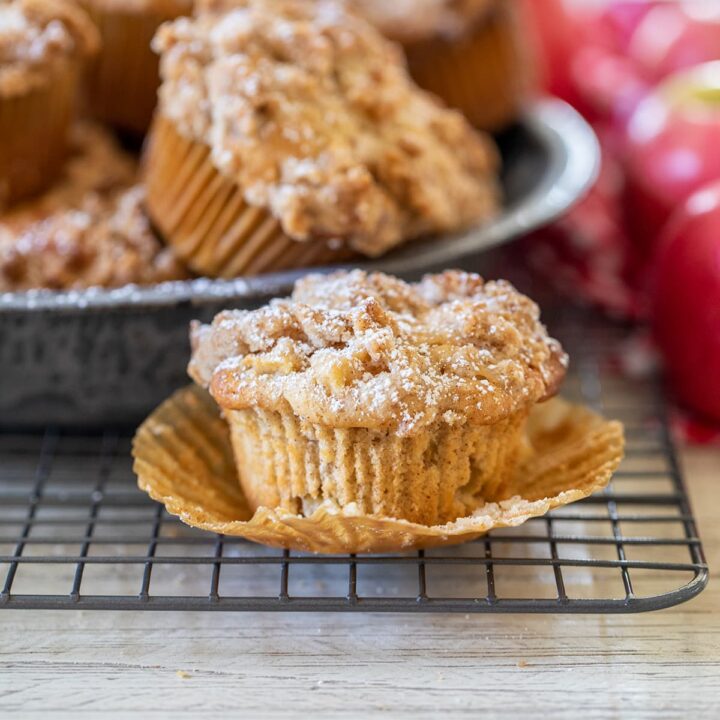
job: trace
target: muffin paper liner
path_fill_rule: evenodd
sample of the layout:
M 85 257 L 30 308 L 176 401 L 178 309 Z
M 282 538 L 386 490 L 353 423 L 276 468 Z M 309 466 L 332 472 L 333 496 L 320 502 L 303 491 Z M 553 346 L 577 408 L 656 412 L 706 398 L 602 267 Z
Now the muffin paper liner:
M 191 269 L 200 274 L 216 277 L 230 278 L 270 271 L 314 266 L 347 260 L 352 256 L 346 248 L 331 249 L 325 241 L 296 241 L 285 235 L 279 223 L 266 209 L 247 205 L 239 186 L 216 169 L 210 159 L 210 149 L 205 144 L 182 136 L 170 120 L 158 114 L 154 122 L 145 159 L 145 176 L 148 214 L 164 238 Z
M 264 506 L 307 515 L 324 500 L 336 501 L 342 507 L 354 502 L 361 514 L 393 517 L 429 525 L 447 522 L 470 512 L 486 495 L 495 496 L 514 468 L 521 445 L 526 411 L 491 426 L 455 427 L 442 422 L 410 437 L 360 428 L 333 428 L 303 421 L 291 412 L 272 412 L 259 409 L 224 411 L 230 431 L 241 486 L 252 510 Z
M 0 96 L 0 210 L 5 206 L 38 194 L 50 187 L 61 171 L 69 149 L 69 128 L 75 116 L 79 78 L 78 64 L 70 60 L 59 60 L 53 66 L 44 82 L 30 85 L 27 92 L 14 95 Z
M 355 502 L 343 508 L 326 500 L 307 517 L 283 509 L 260 507 L 253 513 L 238 480 L 228 426 L 209 394 L 193 385 L 179 391 L 159 407 L 140 427 L 134 439 L 133 452 L 139 487 L 188 525 L 277 547 L 323 553 L 381 553 L 456 544 L 476 538 L 495 528 L 513 527 L 558 507 L 581 499 L 606 486 L 622 458 L 624 441 L 621 423 L 605 420 L 586 408 L 557 399 L 535 406 L 527 421 L 527 445 L 513 472 L 498 490 L 498 496 L 469 515 L 441 525 L 425 525 L 383 516 L 363 514 Z
M 410 73 L 419 86 L 435 94 L 449 105 L 458 109 L 478 128 L 494 131 L 508 124 L 518 116 L 528 88 L 527 66 L 519 41 L 517 23 L 511 3 L 499 2 L 493 10 L 479 21 L 462 37 L 453 39 L 433 38 L 406 45 L 405 49 Z
M 90 112 L 94 117 L 124 130 L 141 134 L 148 130 L 157 101 L 157 92 L 159 85 L 159 59 L 150 46 L 153 37 L 161 23 L 176 18 L 179 13 L 153 11 L 150 7 L 123 8 L 118 2 L 111 4 L 94 0 L 83 0 L 82 4 L 99 30 L 101 38 L 101 50 L 87 68 L 85 81 L 86 99 Z M 191 13 L 192 3 L 187 1 L 187 13 Z

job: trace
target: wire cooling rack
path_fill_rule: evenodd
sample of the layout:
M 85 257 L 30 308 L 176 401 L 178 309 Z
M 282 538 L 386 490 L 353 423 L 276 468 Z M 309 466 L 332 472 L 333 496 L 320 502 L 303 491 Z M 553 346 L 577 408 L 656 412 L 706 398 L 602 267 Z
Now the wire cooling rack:
M 663 398 L 655 382 L 624 380 L 615 370 L 614 354 L 627 340 L 628 331 L 583 313 L 565 310 L 551 326 L 572 354 L 573 366 L 564 393 L 626 423 L 627 456 L 608 490 L 513 529 L 506 529 L 458 547 L 389 555 L 321 556 L 270 549 L 235 538 L 220 536 L 186 527 L 136 489 L 130 454 L 131 431 L 109 429 L 97 434 L 68 433 L 48 427 L 43 434 L 0 433 L 0 608 L 90 608 L 95 609 L 511 612 L 635 612 L 668 607 L 690 599 L 706 587 L 708 572 L 664 415 Z

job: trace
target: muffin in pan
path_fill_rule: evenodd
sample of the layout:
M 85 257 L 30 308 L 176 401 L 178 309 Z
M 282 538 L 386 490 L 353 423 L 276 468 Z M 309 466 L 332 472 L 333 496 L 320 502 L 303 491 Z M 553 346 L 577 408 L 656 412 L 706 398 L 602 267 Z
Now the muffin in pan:
M 153 44 L 162 55 L 159 104 L 145 159 L 149 214 L 160 232 L 192 269 L 202 274 L 227 277 L 342 260 L 353 254 L 376 256 L 399 244 L 421 236 L 459 230 L 488 219 L 498 206 L 497 155 L 491 139 L 475 132 L 459 114 L 445 108 L 411 82 L 397 47 L 386 40 L 371 25 L 336 2 L 296 0 L 219 0 L 205 1 L 192 19 L 182 18 L 161 27 Z
M 42 193 L 33 198 L 16 204 L 0 214 L 0 227 L 4 232 L 19 233 L 29 226 L 59 212 L 80 207 L 87 195 L 96 194 L 103 197 L 136 183 L 138 178 L 137 158 L 121 148 L 111 133 L 98 124 L 83 121 L 75 123 L 68 135 L 68 155 L 54 183 Z
M 68 151 L 69 131 L 75 116 L 81 67 L 86 58 L 97 50 L 98 42 L 97 32 L 85 13 L 69 0 L 16 0 L 0 5 L 0 210 L 47 188 L 59 174 Z
M 164 247 L 153 233 L 144 209 L 144 191 L 138 184 L 136 159 L 122 150 L 106 131 L 94 124 L 80 123 L 73 128 L 70 154 L 56 183 L 46 192 L 34 199 L 19 204 L 0 216 L 0 292 L 22 291 L 39 288 L 52 289 L 78 289 L 96 286 L 115 287 L 131 283 L 146 284 L 189 277 L 170 249 Z
M 389 38 L 400 43 L 405 50 L 410 73 L 419 86 L 434 93 L 449 105 L 462 111 L 474 126 L 487 130 L 499 130 L 518 117 L 529 88 L 530 80 L 517 15 L 517 3 L 509 0 L 354 0 L 345 0 Z
M 158 58 L 151 48 L 152 37 L 162 23 L 192 12 L 193 0 L 79 0 L 94 21 L 100 34 L 102 45 L 93 62 L 88 65 L 85 81 L 88 110 L 93 116 L 122 130 L 140 134 L 148 130 L 157 101 L 158 75 Z
M 14 232 L 0 224 L 0 293 L 38 289 L 68 290 L 95 287 L 119 287 L 130 284 L 149 284 L 189 277 L 170 249 L 164 247 L 153 233 L 143 207 L 144 191 L 140 185 L 104 196 L 95 192 L 86 195 L 79 207 L 57 211 L 42 219 L 24 226 L 22 230 Z
M 241 485 L 252 511 L 262 506 L 310 516 L 324 502 L 362 514 L 389 517 L 430 525 L 449 523 L 500 497 L 523 452 L 526 418 L 535 404 L 554 395 L 564 376 L 567 359 L 558 343 L 549 337 L 540 322 L 538 307 L 505 281 L 485 282 L 477 275 L 450 270 L 412 285 L 386 275 L 354 271 L 326 276 L 311 275 L 298 282 L 292 296 L 255 311 L 227 311 L 217 316 L 211 325 L 196 325 L 192 331 L 193 351 L 189 372 L 198 384 L 209 389 L 228 422 Z

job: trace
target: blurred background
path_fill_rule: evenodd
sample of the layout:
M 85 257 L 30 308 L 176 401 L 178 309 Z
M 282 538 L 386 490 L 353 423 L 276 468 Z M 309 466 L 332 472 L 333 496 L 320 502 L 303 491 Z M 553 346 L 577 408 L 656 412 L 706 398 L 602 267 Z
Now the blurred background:
M 594 126 L 604 154 L 599 179 L 587 197 L 558 223 L 526 240 L 522 250 L 534 269 L 547 275 L 560 290 L 597 306 L 608 314 L 638 325 L 635 340 L 622 349 L 621 364 L 626 372 L 644 374 L 662 364 L 676 408 L 675 427 L 687 442 L 720 444 L 720 0 L 635 1 L 619 0 L 521 0 L 525 30 L 537 56 L 539 89 L 567 100 Z

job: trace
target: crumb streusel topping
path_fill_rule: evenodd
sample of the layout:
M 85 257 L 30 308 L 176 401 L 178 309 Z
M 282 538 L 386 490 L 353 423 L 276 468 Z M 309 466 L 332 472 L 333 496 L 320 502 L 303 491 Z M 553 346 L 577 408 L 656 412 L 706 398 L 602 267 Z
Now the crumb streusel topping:
M 47 81 L 47 69 L 68 57 L 91 54 L 97 50 L 99 43 L 97 30 L 83 10 L 69 0 L 16 0 L 0 4 L 0 94 L 11 96 L 24 92 L 30 86 Z
M 348 4 L 374 24 L 383 34 L 394 40 L 407 43 L 437 36 L 451 39 L 461 36 L 485 15 L 498 0 L 344 0 Z
M 239 183 L 249 204 L 267 208 L 280 221 L 285 233 L 296 240 L 339 239 L 366 255 L 377 255 L 403 241 L 426 234 L 459 230 L 489 217 L 497 207 L 496 154 L 490 139 L 475 132 L 459 113 L 444 108 L 410 81 L 398 48 L 386 40 L 371 25 L 332 0 L 207 0 L 195 18 L 181 18 L 160 28 L 153 45 L 161 56 L 160 109 L 183 134 L 209 145 L 216 168 Z
M 555 393 L 565 373 L 568 358 L 539 321 L 539 307 L 504 280 L 486 282 L 476 274 L 453 271 L 427 276 L 417 284 L 408 284 L 391 276 L 354 270 L 326 276 L 310 275 L 298 282 L 290 298 L 272 300 L 269 305 L 254 311 L 224 311 L 209 325 L 193 324 L 192 333 L 193 354 L 188 371 L 196 382 L 207 387 L 223 409 L 259 408 L 292 412 L 306 420 L 335 427 L 364 427 L 409 435 L 435 422 L 492 424 Z
M 78 289 L 97 286 L 118 287 L 131 283 L 146 284 L 188 277 L 169 249 L 163 247 L 153 233 L 143 207 L 144 190 L 139 185 L 107 197 L 93 192 L 85 197 L 80 207 L 58 211 L 43 219 L 27 225 L 21 232 L 15 233 L 0 225 L 0 293 L 38 288 L 59 289 Z

